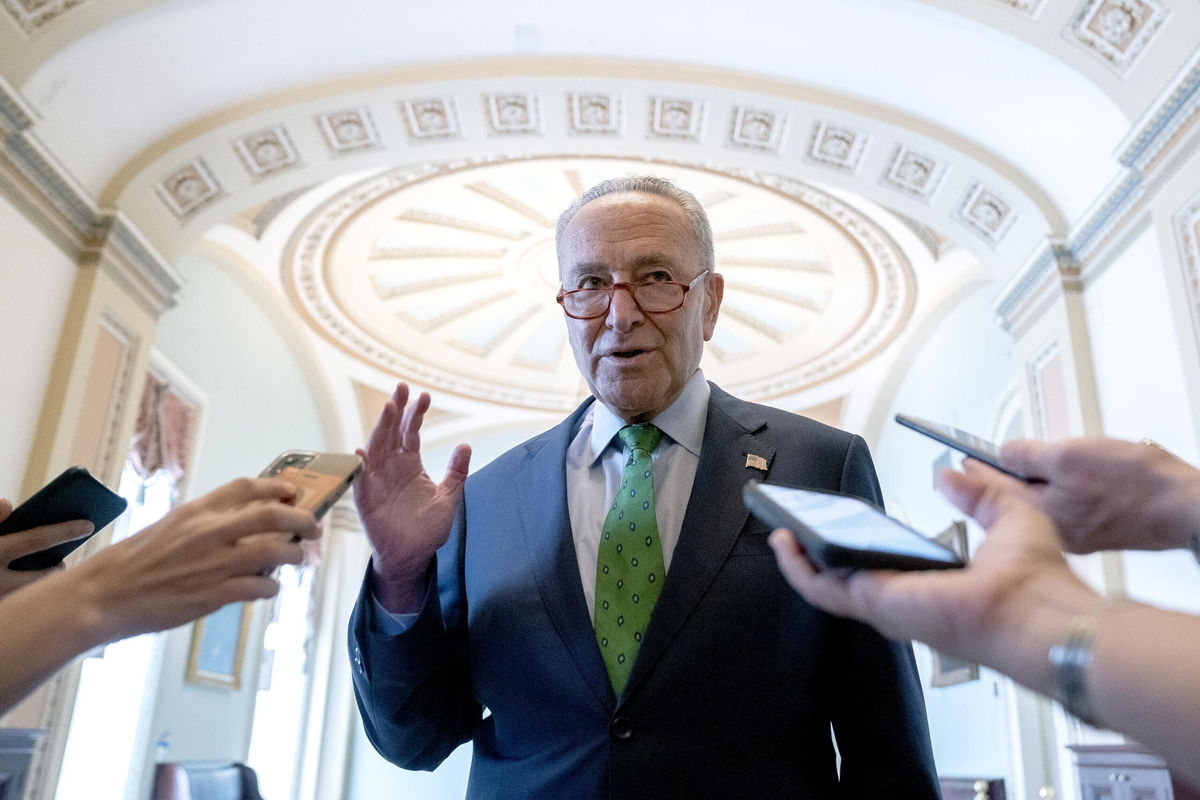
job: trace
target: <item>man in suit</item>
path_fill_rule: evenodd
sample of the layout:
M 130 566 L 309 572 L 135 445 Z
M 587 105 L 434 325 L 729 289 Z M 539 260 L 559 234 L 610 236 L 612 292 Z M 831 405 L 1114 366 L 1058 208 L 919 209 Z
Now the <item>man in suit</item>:
M 419 432 L 429 395 L 410 403 L 406 386 L 398 386 L 363 454 L 368 464 L 355 493 L 374 556 L 349 631 L 356 694 L 369 738 L 384 757 L 406 768 L 433 769 L 461 742 L 474 741 L 468 796 L 474 798 L 935 798 L 939 796 L 912 650 L 859 624 L 817 612 L 791 591 L 777 569 L 764 526 L 749 518 L 739 496 L 746 479 L 757 478 L 854 494 L 878 503 L 881 495 L 864 440 L 798 416 L 738 400 L 705 381 L 698 367 L 704 342 L 712 336 L 723 294 L 723 279 L 714 270 L 711 229 L 696 199 L 659 178 L 606 181 L 583 195 L 560 219 L 557 238 L 563 309 L 576 362 L 594 396 L 558 426 L 511 450 L 465 481 L 470 450 L 460 445 L 440 486 L 429 478 L 420 463 Z

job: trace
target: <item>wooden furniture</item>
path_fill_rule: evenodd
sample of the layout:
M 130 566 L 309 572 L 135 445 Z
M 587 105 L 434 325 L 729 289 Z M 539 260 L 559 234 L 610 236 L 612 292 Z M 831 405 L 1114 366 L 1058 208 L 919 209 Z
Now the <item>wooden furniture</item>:
M 1162 759 L 1139 745 L 1133 744 L 1114 745 L 1073 745 L 1068 748 L 1073 751 L 1083 800 L 1200 800 L 1200 792 L 1173 778 Z
M 258 790 L 257 777 L 253 770 L 245 764 L 225 762 L 181 762 L 177 763 L 161 763 L 157 765 L 152 800 L 263 800 Z
M 943 800 L 1006 800 L 1004 780 L 997 778 L 990 779 L 982 778 L 963 778 L 938 776 Z
M 46 734 L 45 729 L 17 729 L 0 729 L 0 800 L 18 800 L 22 797 L 29 767 L 36 745 Z

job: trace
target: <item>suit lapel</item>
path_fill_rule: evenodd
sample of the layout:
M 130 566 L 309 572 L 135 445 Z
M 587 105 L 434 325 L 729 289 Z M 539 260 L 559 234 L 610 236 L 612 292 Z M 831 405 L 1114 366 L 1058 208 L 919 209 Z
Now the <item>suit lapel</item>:
M 527 455 L 518 475 L 514 476 L 524 535 L 539 594 L 557 632 L 573 658 L 584 680 L 605 708 L 612 710 L 615 700 L 599 650 L 583 593 L 570 523 L 564 466 L 569 443 L 577 431 L 587 402 L 578 411 L 558 426 L 527 445 Z
M 658 660 L 705 593 L 726 560 L 748 518 L 741 496 L 742 487 L 748 479 L 765 477 L 765 470 L 747 468 L 747 455 L 758 455 L 769 464 L 774 455 L 774 448 L 754 436 L 767 423 L 752 406 L 736 399 L 711 384 L 711 395 L 700 457 L 687 509 L 666 582 L 654 611 L 623 697 L 630 696 Z

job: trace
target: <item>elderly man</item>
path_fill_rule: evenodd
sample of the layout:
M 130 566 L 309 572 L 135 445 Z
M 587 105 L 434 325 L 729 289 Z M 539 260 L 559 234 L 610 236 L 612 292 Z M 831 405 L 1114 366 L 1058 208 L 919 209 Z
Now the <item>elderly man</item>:
M 819 612 L 791 592 L 775 566 L 765 527 L 748 517 L 739 496 L 750 477 L 846 492 L 880 502 L 876 476 L 863 439 L 797 416 L 737 400 L 704 380 L 698 366 L 723 300 L 723 278 L 714 271 L 712 234 L 696 198 L 659 178 L 608 180 L 585 193 L 562 215 L 557 234 L 562 306 L 575 359 L 593 395 L 560 425 L 511 450 L 465 481 L 470 450 L 460 445 L 440 486 L 420 466 L 419 431 L 429 396 L 411 402 L 401 384 L 369 441 L 356 499 L 374 554 L 349 630 L 355 687 L 368 737 L 385 757 L 404 768 L 433 769 L 460 743 L 474 741 L 468 797 L 611 798 L 936 798 L 938 793 L 917 673 L 909 646 L 886 640 L 866 627 Z M 841 758 L 840 776 L 830 726 Z

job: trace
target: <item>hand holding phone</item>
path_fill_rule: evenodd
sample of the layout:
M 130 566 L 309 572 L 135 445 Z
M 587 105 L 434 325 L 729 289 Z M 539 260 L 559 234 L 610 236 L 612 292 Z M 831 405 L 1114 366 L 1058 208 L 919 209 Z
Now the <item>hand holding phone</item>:
M 772 527 L 790 529 L 815 566 L 821 569 L 886 569 L 911 570 L 959 568 L 965 565 L 953 552 L 897 521 L 859 498 L 828 492 L 750 481 L 743 489 L 743 499 L 748 509 L 759 519 Z
M 0 536 L 42 529 L 42 534 L 57 542 L 15 558 L 7 563 L 8 570 L 35 571 L 48 569 L 61 563 L 64 558 L 109 524 L 125 510 L 127 502 L 102 484 L 83 467 L 71 467 L 65 471 L 19 506 L 0 522 Z M 91 523 L 90 533 L 77 527 L 63 529 L 62 524 L 83 520 Z M 54 533 L 47 530 L 48 526 L 55 526 Z
M 1013 471 L 1001 465 L 999 461 L 999 445 L 990 441 L 966 432 L 960 429 L 904 414 L 896 414 L 895 421 L 900 424 L 950 447 L 997 470 L 1023 481 L 1032 483 L 1039 481 Z
M 261 473 L 260 477 L 279 477 L 287 480 L 297 487 L 297 493 L 291 505 L 309 510 L 318 520 L 341 497 L 361 470 L 363 465 L 361 457 L 353 454 L 323 453 L 299 450 L 292 450 L 282 453 Z

